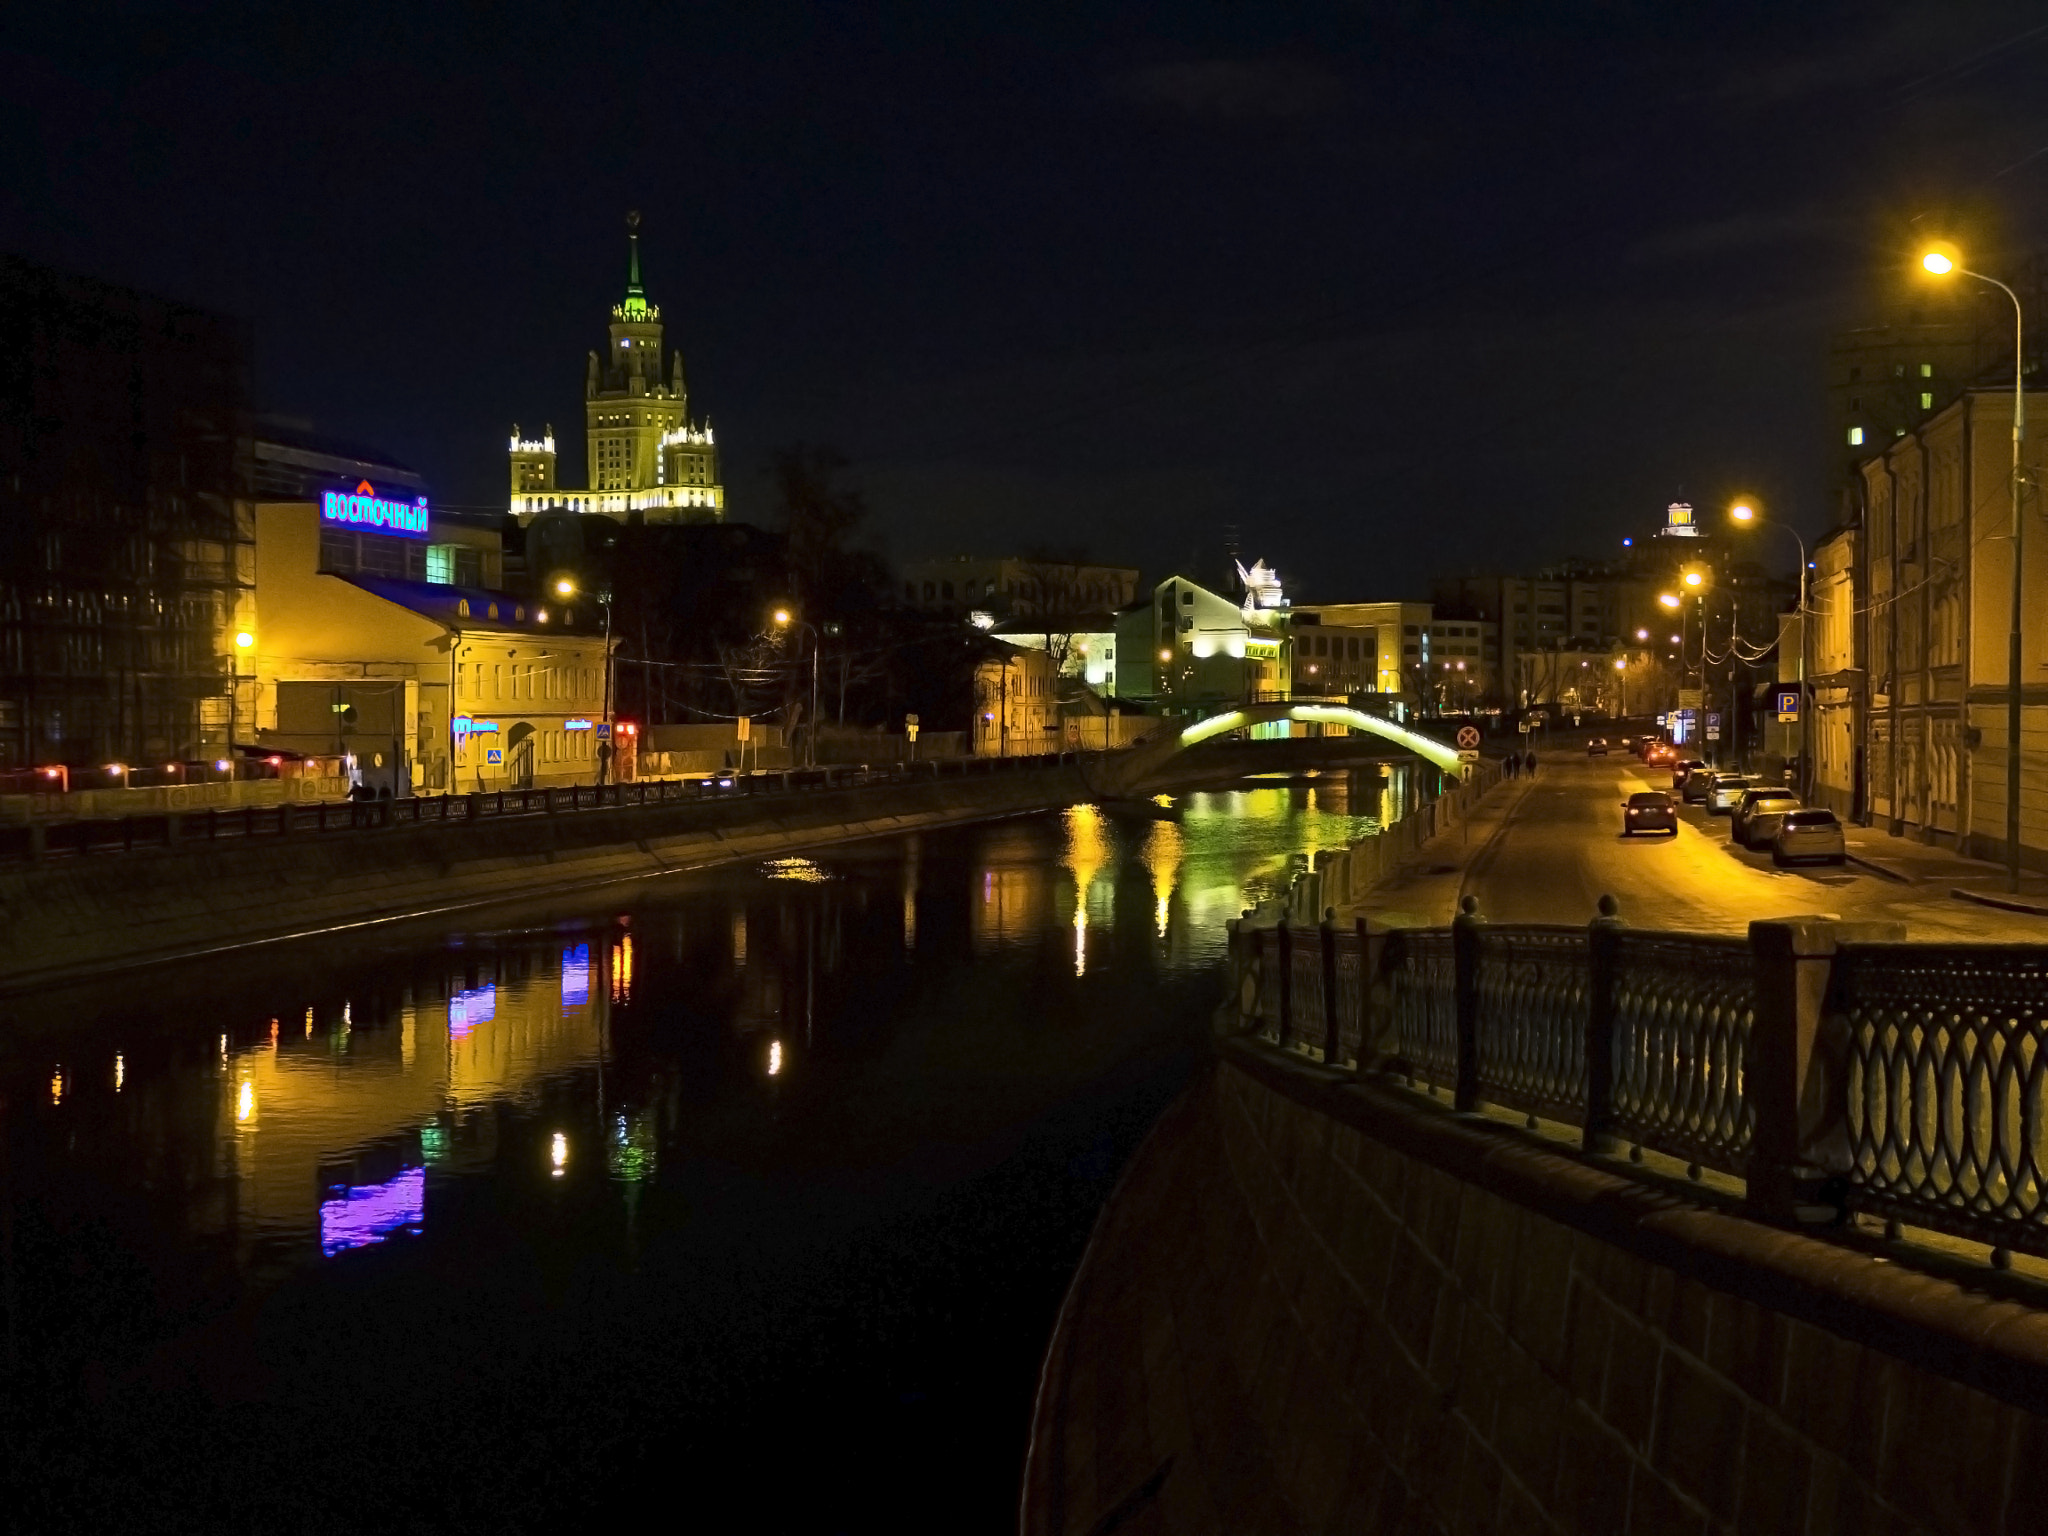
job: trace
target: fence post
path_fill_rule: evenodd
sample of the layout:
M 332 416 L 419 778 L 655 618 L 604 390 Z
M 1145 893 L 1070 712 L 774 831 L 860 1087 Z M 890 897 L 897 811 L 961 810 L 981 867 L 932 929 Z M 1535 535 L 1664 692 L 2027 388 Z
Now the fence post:
M 1289 915 L 1283 907 L 1277 933 L 1277 964 L 1279 968 L 1279 1015 L 1276 1032 L 1278 1045 L 1283 1048 L 1288 1046 L 1292 1022 L 1292 936 L 1288 921 Z
M 1360 952 L 1359 992 L 1360 1018 L 1357 1068 L 1361 1076 L 1387 1054 L 1387 1042 L 1391 1033 L 1392 1011 L 1391 978 L 1387 975 L 1388 953 L 1388 930 L 1377 921 L 1361 916 L 1355 920 Z
M 1755 970 L 1755 1018 L 1744 1063 L 1744 1092 L 1753 1114 L 1754 1140 L 1747 1180 L 1748 1198 L 1761 1214 L 1776 1220 L 1831 1221 L 1838 1213 L 1839 1201 L 1831 1201 L 1824 1187 L 1831 1175 L 1845 1173 L 1841 1067 L 1830 1060 L 1820 1034 L 1834 956 L 1841 941 L 1903 941 L 1906 925 L 1895 922 L 1842 923 L 1824 918 L 1752 921 L 1748 932 Z
M 1337 938 L 1335 926 L 1335 907 L 1326 908 L 1320 925 L 1321 971 L 1324 1012 L 1324 1061 L 1327 1066 L 1338 1067 L 1342 1062 L 1342 1049 L 1337 981 Z
M 1479 951 L 1484 920 L 1479 914 L 1476 896 L 1464 896 L 1452 925 L 1453 956 L 1455 973 L 1456 1061 L 1453 1107 L 1461 1112 L 1475 1110 L 1480 1102 L 1477 1059 Z
M 1588 925 L 1589 973 L 1583 1054 L 1586 1072 L 1586 1098 L 1582 1148 L 1588 1152 L 1609 1153 L 1618 1145 L 1612 1131 L 1613 1109 L 1613 1071 L 1615 1036 L 1615 996 L 1622 925 L 1615 896 L 1603 895 L 1599 901 L 1599 914 Z

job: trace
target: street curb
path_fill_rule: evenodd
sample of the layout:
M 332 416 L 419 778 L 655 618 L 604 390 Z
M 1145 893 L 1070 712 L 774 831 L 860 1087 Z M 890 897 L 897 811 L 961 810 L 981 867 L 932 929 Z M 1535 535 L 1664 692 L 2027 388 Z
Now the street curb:
M 1877 861 L 1860 856 L 1851 850 L 1845 856 L 1848 862 L 1890 881 L 1909 885 L 1918 883 L 1913 877 Z
M 2033 915 L 2048 917 L 2048 904 L 2031 903 L 2019 897 L 1971 891 L 1963 888 L 1950 888 L 1949 895 L 1953 898 L 1990 907 Z

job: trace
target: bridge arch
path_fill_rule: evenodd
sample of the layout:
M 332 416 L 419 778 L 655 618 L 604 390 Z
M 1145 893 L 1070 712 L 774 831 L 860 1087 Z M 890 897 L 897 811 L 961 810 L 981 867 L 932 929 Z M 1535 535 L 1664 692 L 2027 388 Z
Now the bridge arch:
M 1410 750 L 1444 771 L 1460 772 L 1461 766 L 1457 751 L 1438 740 L 1385 719 L 1349 707 L 1324 704 L 1276 704 L 1244 706 L 1194 723 L 1181 730 L 1171 750 L 1180 751 L 1221 735 L 1256 724 L 1285 719 L 1307 723 L 1334 724 L 1385 739 Z

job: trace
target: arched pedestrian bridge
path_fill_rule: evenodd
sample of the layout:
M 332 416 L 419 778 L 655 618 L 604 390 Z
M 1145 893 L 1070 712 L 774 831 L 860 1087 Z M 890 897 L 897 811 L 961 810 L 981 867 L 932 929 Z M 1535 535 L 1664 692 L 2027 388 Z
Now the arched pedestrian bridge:
M 1188 781 L 1296 768 L 1333 767 L 1413 756 L 1454 774 L 1461 768 L 1457 751 L 1442 737 L 1346 706 L 1329 704 L 1275 702 L 1247 705 L 1157 733 L 1114 764 L 1115 789 L 1121 793 L 1145 792 Z M 1233 739 L 1236 733 L 1261 724 L 1283 721 L 1342 727 L 1348 734 L 1258 739 Z

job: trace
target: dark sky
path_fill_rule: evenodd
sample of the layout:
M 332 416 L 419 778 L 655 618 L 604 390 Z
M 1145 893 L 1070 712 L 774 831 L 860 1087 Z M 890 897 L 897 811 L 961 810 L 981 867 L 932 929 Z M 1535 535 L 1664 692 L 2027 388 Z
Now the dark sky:
M 632 5 L 301 5 L 14 6 L 0 27 L 0 248 L 245 316 L 255 332 L 260 402 L 414 463 L 446 504 L 503 504 L 505 436 L 552 419 L 580 484 L 582 366 L 624 284 L 623 210 L 643 210 L 646 280 L 721 442 L 733 516 L 768 516 L 767 454 L 799 440 L 846 453 L 895 556 L 1066 543 L 1148 568 L 1213 554 L 1230 525 L 1305 598 L 1425 596 L 1429 575 L 1608 551 L 1681 491 L 1700 503 L 1751 489 L 1816 529 L 1828 521 L 1835 434 L 1822 388 L 1826 336 L 1899 269 L 1916 225 L 1956 230 L 1982 266 L 2048 242 L 2048 15 L 2039 4 L 1262 4 Z

